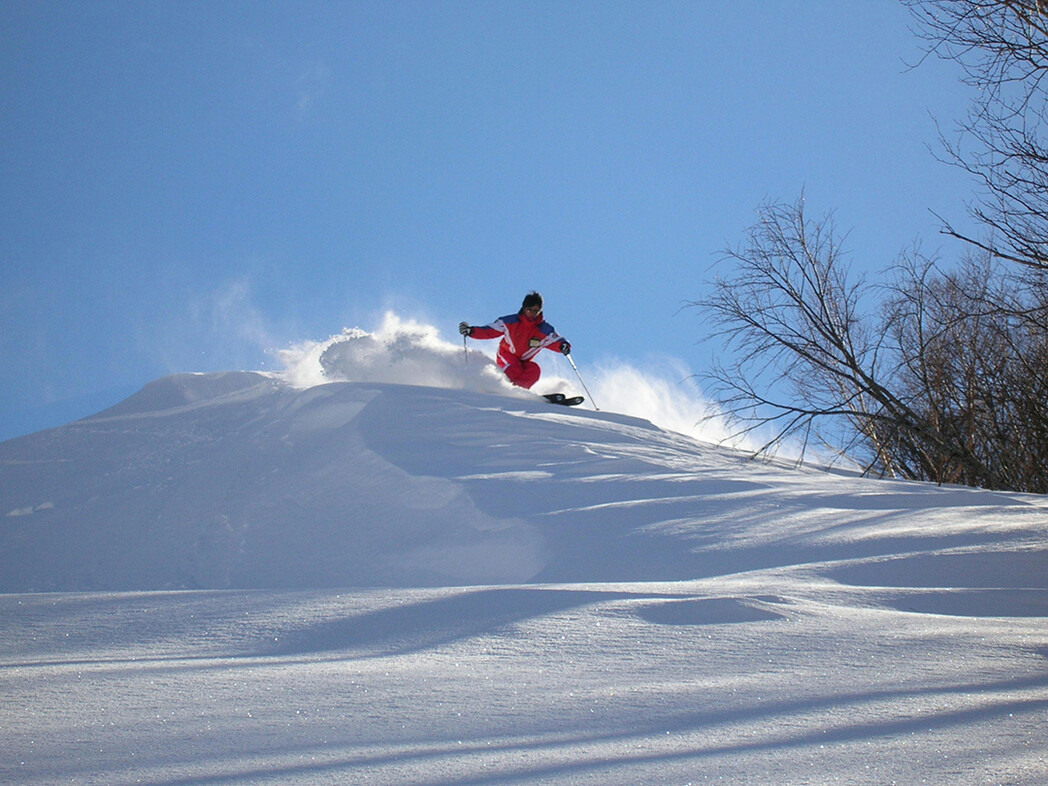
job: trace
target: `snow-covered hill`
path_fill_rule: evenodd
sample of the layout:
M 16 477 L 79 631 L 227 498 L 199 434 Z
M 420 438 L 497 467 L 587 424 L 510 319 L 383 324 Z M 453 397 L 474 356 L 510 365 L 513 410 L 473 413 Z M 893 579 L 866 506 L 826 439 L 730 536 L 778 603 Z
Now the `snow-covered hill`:
M 1038 499 L 908 483 L 890 483 L 755 463 L 728 449 L 703 444 L 628 416 L 552 406 L 538 399 L 382 383 L 335 382 L 301 390 L 263 374 L 241 372 L 166 377 L 98 416 L 0 445 L 3 474 L 0 591 L 400 587 L 537 582 L 656 581 L 691 579 L 794 564 L 826 563 L 832 572 L 879 574 L 902 565 L 881 559 L 905 552 L 905 569 L 922 559 L 937 572 L 937 586 L 963 587 L 976 566 L 996 564 L 1007 553 L 1009 587 L 1043 586 L 1044 553 L 1036 544 L 1048 510 Z
M 763 462 L 614 411 L 557 407 L 503 385 L 487 361 L 414 330 L 390 338 L 354 332 L 298 350 L 285 373 L 180 374 L 158 380 L 127 400 L 91 418 L 0 444 L 0 593 L 0 783 L 25 783 L 685 783 L 713 779 L 739 783 L 1043 783 L 1048 776 L 1048 502 L 1040 497 L 877 480 Z

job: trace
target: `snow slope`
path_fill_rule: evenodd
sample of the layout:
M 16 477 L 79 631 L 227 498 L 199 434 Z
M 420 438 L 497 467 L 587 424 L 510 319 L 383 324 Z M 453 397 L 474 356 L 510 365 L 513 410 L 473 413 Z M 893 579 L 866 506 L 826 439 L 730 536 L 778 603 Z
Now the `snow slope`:
M 89 419 L 0 444 L 0 598 L 0 783 L 596 783 L 1048 783 L 1048 501 L 1040 497 L 877 480 L 767 463 L 614 412 L 559 408 L 503 386 L 481 354 L 470 359 L 417 330 L 394 338 L 352 332 L 299 350 L 286 373 L 183 374 L 157 380 L 129 399 Z

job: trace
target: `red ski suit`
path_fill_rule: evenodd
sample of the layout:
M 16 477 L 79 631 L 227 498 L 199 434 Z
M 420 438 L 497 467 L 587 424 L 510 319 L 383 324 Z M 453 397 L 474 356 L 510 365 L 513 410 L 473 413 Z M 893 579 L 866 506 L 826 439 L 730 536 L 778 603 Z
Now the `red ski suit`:
M 513 384 L 528 389 L 532 387 L 539 378 L 542 369 L 531 360 L 543 347 L 560 351 L 565 341 L 543 317 L 541 313 L 533 318 L 521 313 L 500 317 L 488 325 L 473 327 L 469 337 L 476 339 L 490 339 L 501 338 L 497 353 L 496 362 Z

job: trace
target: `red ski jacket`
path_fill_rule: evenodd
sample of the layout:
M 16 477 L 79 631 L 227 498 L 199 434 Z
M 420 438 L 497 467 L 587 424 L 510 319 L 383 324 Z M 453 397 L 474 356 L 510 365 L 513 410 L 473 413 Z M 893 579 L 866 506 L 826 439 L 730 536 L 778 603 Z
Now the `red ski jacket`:
M 487 339 L 502 338 L 497 352 L 497 364 L 504 369 L 514 358 L 523 361 L 530 360 L 543 348 L 560 350 L 565 341 L 543 317 L 541 313 L 533 320 L 520 313 L 499 317 L 488 325 L 473 327 L 469 337 L 476 339 Z

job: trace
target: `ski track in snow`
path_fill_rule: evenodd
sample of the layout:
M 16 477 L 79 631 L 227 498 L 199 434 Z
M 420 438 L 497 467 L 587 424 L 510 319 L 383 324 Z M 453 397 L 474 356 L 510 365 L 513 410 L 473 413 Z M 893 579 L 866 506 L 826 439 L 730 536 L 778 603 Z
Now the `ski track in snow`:
M 1041 497 L 867 479 L 764 462 L 615 413 L 560 409 L 519 393 L 408 386 L 376 378 L 297 387 L 269 374 L 237 373 L 166 377 L 106 412 L 68 426 L 0 443 L 0 592 L 0 783 L 178 784 L 319 783 L 452 784 L 838 783 L 1041 784 L 1048 780 L 1048 503 Z

